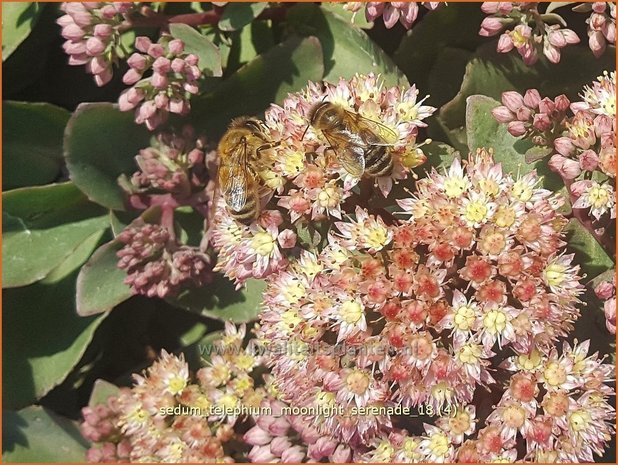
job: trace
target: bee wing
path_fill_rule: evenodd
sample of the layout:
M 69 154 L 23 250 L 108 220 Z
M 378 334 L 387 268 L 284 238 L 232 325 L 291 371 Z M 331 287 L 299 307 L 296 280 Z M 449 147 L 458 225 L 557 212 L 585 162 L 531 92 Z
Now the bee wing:
M 360 114 L 348 112 L 350 117 L 354 119 L 355 123 L 359 130 L 359 134 L 365 143 L 370 145 L 387 146 L 393 146 L 399 137 L 396 131 L 379 122 L 367 118 L 360 115 Z
M 240 211 L 245 206 L 247 199 L 247 195 L 252 179 L 250 169 L 248 165 L 247 144 L 242 143 L 236 146 L 227 160 L 220 168 L 219 179 L 224 198 L 228 207 L 235 211 Z
M 338 131 L 323 131 L 324 135 L 331 146 L 331 149 L 335 152 L 337 160 L 350 175 L 360 178 L 363 174 L 365 169 L 364 144 L 360 137 L 355 133 L 350 132 L 346 130 Z

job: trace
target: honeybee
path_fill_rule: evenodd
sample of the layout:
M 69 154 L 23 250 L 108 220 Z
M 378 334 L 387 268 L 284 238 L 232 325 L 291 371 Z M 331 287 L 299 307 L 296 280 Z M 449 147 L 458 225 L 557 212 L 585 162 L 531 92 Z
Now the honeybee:
M 315 105 L 309 112 L 309 122 L 316 129 L 320 130 L 336 155 L 338 161 L 349 174 L 359 179 L 364 175 L 375 178 L 390 175 L 393 169 L 393 158 L 389 148 L 398 140 L 398 133 L 380 123 L 366 118 L 355 112 L 347 110 L 342 106 L 328 101 L 324 101 Z
M 274 147 L 279 144 L 270 140 L 265 126 L 259 119 L 248 117 L 239 117 L 232 121 L 218 144 L 218 151 L 220 162 L 218 172 L 218 184 L 230 215 L 239 222 L 249 224 L 260 215 L 260 178 L 256 170 L 258 165 L 261 151 Z

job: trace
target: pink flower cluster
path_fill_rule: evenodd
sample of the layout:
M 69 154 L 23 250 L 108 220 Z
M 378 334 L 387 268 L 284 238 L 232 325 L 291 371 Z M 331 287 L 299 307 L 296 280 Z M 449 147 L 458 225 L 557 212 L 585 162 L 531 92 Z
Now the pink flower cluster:
M 487 37 L 494 36 L 501 33 L 496 50 L 501 53 L 508 53 L 515 48 L 527 65 L 534 65 L 542 52 L 551 63 L 559 63 L 561 56 L 561 49 L 568 45 L 580 43 L 580 39 L 575 32 L 570 29 L 562 28 L 560 23 L 554 24 L 545 24 L 543 15 L 538 11 L 539 3 L 533 2 L 483 2 L 481 8 L 483 12 L 489 15 L 482 22 L 479 35 Z
M 572 255 L 564 255 L 563 228 L 567 220 L 558 212 L 563 199 L 540 187 L 534 172 L 517 179 L 502 171 L 489 152 L 480 150 L 463 167 L 457 158 L 445 173 L 434 172 L 417 182 L 411 197 L 397 201 L 410 219 L 390 224 L 358 207 L 354 214 L 333 225 L 322 250 L 304 251 L 283 270 L 269 276 L 257 337 L 267 347 L 285 348 L 266 354 L 278 400 L 313 411 L 304 420 L 321 435 L 351 446 L 355 461 L 392 461 L 449 462 L 460 454 L 485 462 L 509 458 L 541 460 L 554 453 L 588 460 L 592 453 L 599 454 L 609 437 L 614 410 L 606 401 L 613 391 L 603 384 L 611 379 L 612 365 L 602 365 L 596 357 L 585 358 L 587 344 L 565 349 L 560 357 L 554 346 L 560 337 L 568 336 L 579 313 L 577 306 L 583 287 Z M 400 418 L 390 414 L 387 407 L 404 406 L 428 417 L 423 436 L 411 436 Z M 500 398 L 478 395 L 486 389 L 495 390 L 511 377 L 511 388 L 501 392 L 500 409 L 491 409 Z M 548 411 L 555 396 L 561 410 Z M 594 406 L 588 417 L 582 413 Z
M 106 403 L 101 403 L 91 406 L 84 407 L 81 412 L 84 420 L 80 427 L 81 433 L 83 437 L 95 445 L 88 450 L 86 454 L 86 460 L 91 463 L 105 463 L 126 461 L 130 455 L 131 447 L 129 441 L 120 437 L 120 431 L 116 423 L 121 412 L 115 395 L 108 398 Z
M 124 83 L 133 86 L 122 93 L 119 98 L 119 106 L 121 111 L 128 111 L 135 108 L 135 121 L 139 124 L 145 124 L 151 131 L 166 121 L 170 113 L 185 115 L 190 111 L 190 97 L 198 93 L 199 89 L 198 81 L 203 74 L 198 66 L 198 55 L 185 52 L 185 44 L 179 39 L 175 39 L 167 34 L 163 34 L 155 44 L 148 37 L 136 37 L 135 47 L 140 53 L 132 53 L 127 62 L 130 68 L 125 74 L 123 78 Z M 146 72 L 151 72 L 147 78 L 143 77 Z
M 359 11 L 364 5 L 365 9 L 365 15 L 367 20 L 372 22 L 381 17 L 383 19 L 385 26 L 389 29 L 395 26 L 399 21 L 406 29 L 410 29 L 418 17 L 419 11 L 419 3 L 429 10 L 435 10 L 440 4 L 440 2 L 405 2 L 346 2 L 344 9 L 355 12 Z
M 508 130 L 514 137 L 522 136 L 530 138 L 536 145 L 549 147 L 554 153 L 548 163 L 550 168 L 561 175 L 574 198 L 573 208 L 582 209 L 589 209 L 591 216 L 598 221 L 608 212 L 611 220 L 616 217 L 615 185 L 616 169 L 616 73 L 604 73 L 599 79 L 583 89 L 581 102 L 571 103 L 563 94 L 554 99 L 542 98 L 536 89 L 529 89 L 523 96 L 513 90 L 502 94 L 502 104 L 491 112 L 499 122 L 508 124 Z M 591 179 L 591 173 L 599 173 L 595 180 Z M 570 108 L 572 115 L 567 114 Z
M 616 4 L 613 2 L 594 2 L 592 3 L 585 3 L 578 6 L 576 11 L 592 11 L 590 16 L 586 21 L 588 28 L 588 39 L 589 47 L 597 58 L 605 52 L 608 43 L 616 45 Z
M 265 123 L 272 139 L 280 143 L 274 148 L 261 154 L 260 164 L 256 169 L 269 195 L 264 195 L 260 218 L 249 226 L 238 223 L 227 212 L 223 199 L 219 200 L 212 241 L 219 254 L 216 268 L 241 285 L 249 277 L 262 278 L 287 267 L 287 256 L 296 245 L 307 246 L 307 235 L 319 242 L 321 235 L 320 230 L 345 213 L 354 211 L 353 204 L 359 199 L 353 190 L 360 180 L 351 176 L 329 151 L 330 145 L 321 132 L 309 125 L 308 114 L 313 105 L 325 100 L 343 106 L 347 111 L 357 112 L 364 117 L 380 123 L 396 132 L 398 139 L 389 150 L 394 162 L 392 173 L 374 180 L 384 197 L 388 196 L 394 183 L 406 178 L 412 169 L 425 162 L 426 157 L 417 141 L 419 130 L 427 125 L 422 121 L 434 112 L 435 108 L 423 104 L 424 99 L 418 100 L 418 90 L 413 86 L 406 90 L 395 87 L 386 88 L 379 78 L 371 74 L 354 76 L 350 81 L 340 80 L 336 85 L 327 83 L 323 86 L 312 83 L 303 91 L 288 96 L 280 106 L 274 105 L 266 112 Z M 363 181 L 365 193 L 370 197 L 374 194 L 374 189 Z
M 58 18 L 57 22 L 62 28 L 61 34 L 66 40 L 63 47 L 69 58 L 69 65 L 86 65 L 86 71 L 92 74 L 97 85 L 102 86 L 110 81 L 113 75 L 112 65 L 117 61 L 117 49 L 119 45 L 120 35 L 119 27 L 125 20 L 127 16 L 136 10 L 138 4 L 131 2 L 64 2 L 60 8 L 66 14 Z
M 606 327 L 611 334 L 616 334 L 616 293 L 615 272 L 611 281 L 602 281 L 598 283 L 594 290 L 597 297 L 604 302 L 604 313 L 606 321 Z

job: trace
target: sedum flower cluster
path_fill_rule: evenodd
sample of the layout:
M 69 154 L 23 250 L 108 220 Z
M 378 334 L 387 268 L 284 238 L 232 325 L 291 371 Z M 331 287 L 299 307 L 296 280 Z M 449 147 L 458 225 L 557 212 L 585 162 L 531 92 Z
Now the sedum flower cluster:
M 64 2 L 60 8 L 65 14 L 56 21 L 62 27 L 61 36 L 67 40 L 63 46 L 64 50 L 69 56 L 69 65 L 85 65 L 88 73 L 93 75 L 96 85 L 102 86 L 108 83 L 113 75 L 113 65 L 117 62 L 120 44 L 120 27 L 128 16 L 136 10 L 138 4 L 133 2 Z
M 298 254 L 298 248 L 325 239 L 324 231 L 333 221 L 342 219 L 345 214 L 354 212 L 354 206 L 364 197 L 374 195 L 373 183 L 384 197 L 388 196 L 394 184 L 408 177 L 413 169 L 425 162 L 426 158 L 418 141 L 419 129 L 427 125 L 422 121 L 434 112 L 435 108 L 423 104 L 425 99 L 418 100 L 419 91 L 413 86 L 405 90 L 395 87 L 386 87 L 377 76 L 371 74 L 354 76 L 350 81 L 341 80 L 336 84 L 311 84 L 301 92 L 288 95 L 281 106 L 273 105 L 265 114 L 265 124 L 273 141 L 280 142 L 269 153 L 263 152 L 259 165 L 255 167 L 267 192 L 263 197 L 263 205 L 260 217 L 249 226 L 242 225 L 229 215 L 222 198 L 219 201 L 211 241 L 219 254 L 216 268 L 240 284 L 252 277 L 261 279 L 288 266 L 288 256 Z M 349 175 L 337 159 L 324 135 L 309 124 L 308 115 L 312 107 L 325 100 L 340 105 L 347 110 L 379 123 L 396 132 L 398 139 L 390 150 L 394 166 L 391 173 L 373 180 L 366 178 L 362 181 Z
M 191 96 L 197 94 L 199 90 L 198 81 L 203 74 L 198 66 L 199 59 L 197 55 L 185 52 L 185 43 L 179 39 L 175 39 L 168 34 L 163 34 L 155 44 L 147 37 L 136 37 L 135 48 L 139 51 L 132 54 L 128 59 L 129 69 L 123 77 L 123 83 L 133 86 L 121 94 L 119 98 L 119 107 L 121 111 L 129 111 L 135 108 L 135 121 L 139 124 L 144 124 L 151 130 L 167 121 L 170 113 L 174 114 L 185 115 L 189 113 Z M 148 76 L 144 77 L 147 72 Z
M 146 210 L 145 214 L 119 233 L 116 239 L 124 245 L 117 253 L 119 258 L 118 267 L 127 271 L 126 281 L 134 293 L 163 298 L 177 294 L 186 287 L 197 287 L 208 283 L 213 279 L 211 257 L 197 246 L 185 244 L 181 238 L 181 232 L 175 221 L 176 209 L 189 207 L 206 217 L 208 209 L 208 193 L 213 188 L 206 165 L 213 157 L 212 153 L 206 154 L 205 140 L 196 136 L 193 129 L 188 126 L 178 133 L 160 133 L 153 141 L 151 146 L 141 150 L 135 159 L 139 169 L 130 178 L 122 177 L 118 181 L 127 193 L 129 206 L 137 210 Z
M 587 357 L 588 343 L 556 350 L 556 342 L 570 332 L 579 314 L 577 307 L 583 288 L 573 256 L 564 254 L 563 229 L 567 220 L 558 212 L 563 199 L 542 188 L 534 172 L 516 179 L 501 170 L 488 151 L 479 151 L 464 166 L 456 159 L 446 173 L 435 172 L 417 182 L 411 197 L 397 201 L 408 218 L 391 224 L 359 207 L 354 214 L 335 224 L 322 251 L 304 251 L 283 270 L 269 277 L 257 336 L 266 347 L 285 347 L 266 358 L 281 401 L 314 410 L 306 419 L 320 433 L 351 446 L 356 461 L 401 462 L 497 461 L 510 458 L 544 461 L 550 455 L 587 460 L 600 452 L 612 433 L 613 410 L 606 400 L 614 392 L 603 383 L 611 381 L 613 366 L 603 365 L 596 355 Z M 389 413 L 396 406 L 408 408 L 426 421 L 419 433 L 408 418 Z M 510 378 L 510 387 L 501 392 L 500 387 Z
M 364 5 L 366 20 L 372 22 L 381 17 L 383 19 L 385 26 L 389 29 L 395 26 L 399 21 L 406 29 L 410 29 L 417 19 L 420 10 L 419 3 L 428 10 L 435 10 L 440 4 L 440 2 L 346 2 L 344 9 L 354 12 L 359 11 Z
M 597 221 L 604 219 L 614 219 L 616 215 L 615 182 L 616 172 L 616 72 L 605 73 L 592 84 L 584 88 L 581 94 L 582 101 L 571 103 L 566 96 L 560 95 L 553 100 L 541 97 L 536 89 L 528 90 L 523 96 L 514 91 L 506 92 L 502 95 L 502 105 L 493 110 L 493 115 L 499 122 L 507 124 L 508 131 L 514 136 L 529 137 L 536 145 L 548 147 L 553 154 L 549 160 L 549 167 L 564 179 L 574 199 L 573 208 L 589 210 L 589 215 Z

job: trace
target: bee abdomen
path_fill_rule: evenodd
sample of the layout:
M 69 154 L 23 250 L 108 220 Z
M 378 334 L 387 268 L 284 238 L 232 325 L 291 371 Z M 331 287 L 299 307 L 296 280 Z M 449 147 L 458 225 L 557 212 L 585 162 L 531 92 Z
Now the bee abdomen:
M 393 169 L 393 159 L 388 147 L 382 146 L 371 146 L 365 153 L 365 173 L 371 177 L 378 177 L 390 175 Z
M 245 204 L 240 210 L 236 211 L 229 209 L 228 210 L 231 216 L 237 221 L 244 224 L 250 224 L 258 215 L 258 206 L 256 198 L 248 198 Z

